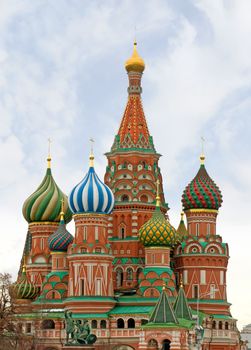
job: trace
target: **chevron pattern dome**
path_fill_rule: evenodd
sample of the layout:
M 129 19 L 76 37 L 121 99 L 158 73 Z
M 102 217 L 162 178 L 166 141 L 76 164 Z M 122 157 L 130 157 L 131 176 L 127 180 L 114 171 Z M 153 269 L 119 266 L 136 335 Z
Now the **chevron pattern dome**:
M 66 252 L 69 244 L 71 244 L 73 240 L 73 236 L 67 231 L 64 220 L 61 220 L 59 226 L 55 232 L 48 238 L 48 242 L 49 248 L 50 250 L 56 252 Z
M 208 174 L 205 168 L 204 164 L 201 164 L 200 168 L 197 174 L 193 180 L 187 185 L 183 193 L 182 198 L 182 202 L 184 210 L 193 209 L 212 209 L 217 210 L 221 207 L 222 201 L 222 196 L 221 192 L 219 188 L 211 178 Z
M 60 189 L 57 185 L 52 175 L 50 168 L 47 168 L 46 174 L 42 182 L 35 192 L 30 195 L 26 200 L 23 205 L 23 215 L 27 222 L 41 222 L 45 221 L 54 222 L 59 222 L 60 220 L 61 202 L 62 198 L 66 204 L 67 202 L 67 197 Z M 65 217 L 65 221 L 68 222 L 71 220 L 72 215 L 67 204 Z
M 114 204 L 114 196 L 110 188 L 101 181 L 95 172 L 93 162 L 94 157 L 92 155 L 90 158 L 90 167 L 88 172 L 84 178 L 78 185 L 74 187 L 69 196 L 69 206 L 73 214 L 82 213 L 93 213 L 110 214 L 113 208 Z
M 176 235 L 176 231 L 172 225 L 166 219 L 158 206 L 155 210 L 151 219 L 146 222 L 139 230 L 139 237 L 144 246 L 166 246 L 171 247 L 176 244 L 177 239 Z
M 39 291 L 37 287 L 31 282 L 28 279 L 25 271 L 23 271 L 20 280 L 15 283 L 13 287 L 14 294 L 17 299 L 33 299 L 37 296 Z

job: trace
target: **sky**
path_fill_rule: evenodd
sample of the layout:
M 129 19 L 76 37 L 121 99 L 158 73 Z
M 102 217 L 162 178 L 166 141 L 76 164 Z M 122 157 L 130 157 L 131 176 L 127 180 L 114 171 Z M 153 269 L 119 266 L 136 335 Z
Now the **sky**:
M 67 194 L 83 177 L 88 168 L 89 138 L 95 138 L 95 168 L 100 177 L 104 176 L 106 161 L 104 153 L 109 151 L 120 123 L 127 99 L 127 77 L 124 67 L 125 60 L 130 57 L 135 36 L 138 43 L 138 51 L 145 61 L 146 67 L 142 81 L 143 91 L 142 97 L 148 125 L 157 150 L 162 156 L 160 162 L 164 185 L 165 196 L 170 208 L 169 215 L 171 223 L 177 228 L 180 216 L 182 191 L 198 170 L 202 135 L 205 139 L 206 168 L 223 193 L 223 204 L 219 211 L 217 231 L 229 245 L 230 253 L 228 272 L 228 299 L 232 304 L 232 315 L 237 318 L 239 327 L 251 322 L 251 281 L 250 277 L 251 265 L 250 253 L 251 239 L 250 208 L 251 188 L 251 39 L 251 2 L 247 0 L 137 0 L 108 1 L 64 0 L 0 0 L 0 160 L 2 165 L 0 175 L 0 217 L 1 223 L 0 246 L 0 272 L 11 272 L 15 280 L 21 257 L 28 225 L 22 215 L 22 203 L 37 188 L 45 174 L 48 145 L 47 138 L 51 138 L 52 169 L 54 178 L 61 189 Z M 74 234 L 74 226 L 70 223 L 69 230 Z

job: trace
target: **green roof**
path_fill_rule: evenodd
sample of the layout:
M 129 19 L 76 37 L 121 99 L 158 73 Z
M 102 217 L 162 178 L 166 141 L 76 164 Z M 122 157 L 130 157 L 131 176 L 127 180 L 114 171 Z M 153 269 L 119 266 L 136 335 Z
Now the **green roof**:
M 143 306 L 138 305 L 134 306 L 117 306 L 112 310 L 109 313 L 109 315 L 115 315 L 138 314 L 148 314 L 152 311 L 153 307 L 154 306 L 147 306 L 141 305 Z
M 177 325 L 178 321 L 175 315 L 167 294 L 165 290 L 162 290 L 162 292 L 158 301 L 152 313 L 149 321 L 150 323 L 159 324 L 173 323 Z
M 177 318 L 180 318 L 188 320 L 192 320 L 192 316 L 190 308 L 187 302 L 187 301 L 183 287 L 181 286 L 179 289 L 179 291 L 176 299 L 174 305 L 174 311 Z

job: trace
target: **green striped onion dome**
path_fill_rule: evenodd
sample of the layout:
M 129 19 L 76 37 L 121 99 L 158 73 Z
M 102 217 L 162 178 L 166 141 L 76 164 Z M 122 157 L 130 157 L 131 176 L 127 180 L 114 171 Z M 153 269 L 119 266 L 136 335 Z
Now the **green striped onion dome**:
M 204 164 L 201 164 L 200 168 L 197 174 L 193 180 L 187 185 L 183 193 L 182 198 L 182 202 L 184 210 L 195 209 L 211 209 L 218 210 L 222 203 L 222 196 L 221 192 L 219 188 L 211 178 L 208 174 L 205 168 Z
M 17 299 L 33 299 L 38 295 L 39 291 L 38 287 L 36 287 L 34 283 L 30 282 L 28 279 L 25 271 L 23 271 L 20 280 L 19 280 L 14 284 L 13 289 L 14 294 Z
M 176 236 L 176 231 L 174 227 L 167 221 L 164 215 L 161 211 L 159 207 L 156 207 L 155 211 L 151 219 L 146 222 L 139 230 L 139 237 L 144 246 L 166 246 L 170 247 L 176 244 L 177 239 Z
M 23 215 L 27 222 L 41 222 L 45 221 L 54 222 L 60 222 L 61 202 L 63 198 L 66 207 L 65 210 L 65 221 L 68 222 L 71 220 L 72 215 L 70 210 L 68 206 L 68 199 L 66 195 L 60 190 L 55 181 L 51 173 L 51 169 L 48 167 L 44 178 L 42 182 L 35 192 L 30 195 L 26 200 L 23 205 Z

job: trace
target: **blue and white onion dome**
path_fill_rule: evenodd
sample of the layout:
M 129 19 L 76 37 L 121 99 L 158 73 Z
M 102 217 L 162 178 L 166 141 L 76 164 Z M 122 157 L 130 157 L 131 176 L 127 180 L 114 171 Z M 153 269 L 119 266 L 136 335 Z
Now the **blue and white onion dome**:
M 110 188 L 101 181 L 95 172 L 94 167 L 94 156 L 91 152 L 90 159 L 90 166 L 88 172 L 84 178 L 79 184 L 74 187 L 69 196 L 68 201 L 70 209 L 74 214 L 87 213 L 110 214 L 114 206 L 114 196 Z

